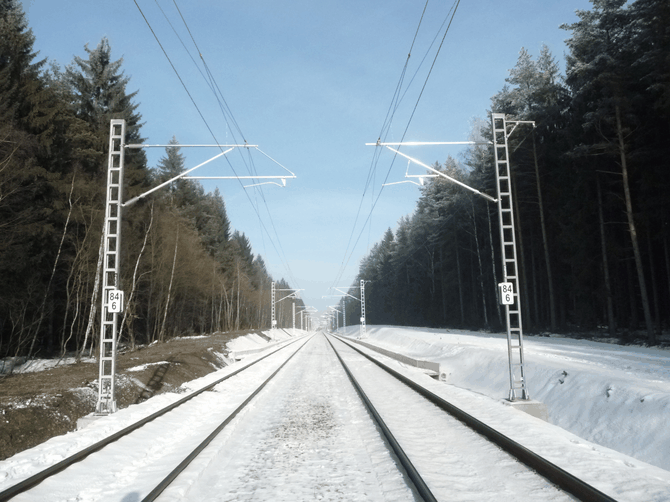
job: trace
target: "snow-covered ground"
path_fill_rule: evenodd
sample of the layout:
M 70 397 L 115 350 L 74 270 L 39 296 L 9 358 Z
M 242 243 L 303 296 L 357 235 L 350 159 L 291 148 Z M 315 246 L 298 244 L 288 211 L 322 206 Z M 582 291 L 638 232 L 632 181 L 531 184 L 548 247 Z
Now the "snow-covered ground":
M 48 370 L 59 366 L 76 364 L 77 360 L 75 357 L 68 357 L 49 359 L 30 359 L 23 357 L 9 357 L 0 360 L 0 374 L 13 373 L 30 373 Z M 92 357 L 82 357 L 79 362 L 88 363 L 97 363 L 96 359 Z
M 501 404 L 508 392 L 507 353 L 505 335 L 368 325 L 368 341 L 411 357 L 439 362 L 446 381 L 436 381 L 418 373 L 435 392 L 517 440 L 527 440 L 523 444 L 579 476 L 596 481 L 593 485 L 620 500 L 640 502 L 670 500 L 670 432 L 663 422 L 670 414 L 670 351 L 637 347 L 626 347 L 554 337 L 525 337 L 527 372 L 531 396 L 547 405 L 552 426 Z M 92 442 L 99 436 L 124 427 L 180 398 L 184 394 L 163 394 L 99 420 L 91 426 L 50 440 L 0 463 L 0 491 Z M 260 357 L 260 353 L 183 386 L 185 391 L 199 388 Z M 228 350 L 241 351 L 270 347 L 274 343 L 256 335 L 235 339 Z M 236 381 L 225 384 L 236 391 L 254 377 L 255 372 L 241 372 Z M 245 443 L 236 442 L 236 447 L 225 451 L 228 459 L 236 459 L 248 454 Z M 151 439 L 145 444 L 135 444 L 133 448 L 139 452 L 157 450 Z M 229 401 L 222 387 L 218 392 L 202 394 L 223 402 Z M 257 492 L 254 500 L 274 500 L 272 494 Z M 347 328 L 346 335 L 358 336 L 358 326 Z M 309 484 L 310 479 L 292 479 L 291 482 Z M 336 400 L 336 384 L 327 393 Z M 297 380 L 307 387 L 310 380 L 306 376 Z M 80 500 L 100 500 L 91 492 L 89 497 Z M 278 338 L 288 338 L 287 334 L 273 333 Z M 251 456 L 266 455 L 260 449 Z M 301 392 L 308 396 L 311 391 L 305 387 Z M 251 407 L 272 414 L 272 410 Z
M 550 422 L 582 438 L 670 471 L 670 350 L 618 345 L 559 337 L 526 336 L 523 341 L 530 398 L 546 404 Z M 389 326 L 367 326 L 368 342 L 416 358 L 439 362 L 446 383 L 497 399 L 504 399 L 509 394 L 509 376 L 506 335 L 502 334 L 420 328 L 401 328 Z M 346 328 L 346 335 L 356 337 L 360 333 L 357 325 Z
M 249 396 L 289 355 L 301 346 L 299 341 L 291 348 L 274 354 L 258 364 L 220 383 L 210 392 L 201 393 L 187 404 L 150 422 L 132 435 L 118 440 L 102 450 L 99 455 L 92 455 L 65 470 L 59 477 L 46 479 L 30 492 L 17 495 L 14 500 L 47 502 L 76 500 L 83 501 L 142 500 L 138 493 L 147 494 L 162 477 L 166 475 L 227 416 Z M 67 457 L 184 398 L 186 393 L 200 389 L 247 365 L 251 365 L 262 353 L 182 385 L 182 393 L 163 393 L 137 405 L 130 406 L 111 415 L 91 420 L 85 428 L 51 439 L 36 447 L 19 453 L 0 463 L 0 492 L 20 482 Z
M 323 335 L 309 340 L 305 346 L 249 405 L 161 496 L 159 500 L 174 501 L 191 500 L 294 502 L 312 500 L 378 502 L 413 502 L 417 500 L 397 469 L 393 459 L 336 357 Z

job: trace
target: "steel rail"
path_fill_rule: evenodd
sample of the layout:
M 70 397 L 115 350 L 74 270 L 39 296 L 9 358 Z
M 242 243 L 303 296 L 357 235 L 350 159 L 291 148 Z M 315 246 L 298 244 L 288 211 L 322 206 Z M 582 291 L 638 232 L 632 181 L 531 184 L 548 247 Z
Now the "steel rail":
M 279 372 L 306 344 L 308 340 L 285 361 L 237 408 L 204 440 L 172 471 L 141 501 L 144 502 L 151 502 L 161 495 L 162 493 L 178 476 L 211 442 L 249 403 Z
M 379 427 L 382 431 L 387 441 L 411 480 L 415 488 L 425 502 L 437 502 L 437 500 L 425 482 L 384 421 L 353 375 L 348 366 L 344 361 L 328 336 L 325 337 L 328 341 L 361 399 Z
M 4 502 L 21 493 L 26 492 L 46 479 L 62 471 L 71 465 L 83 460 L 91 454 L 99 450 L 136 430 L 157 418 L 169 412 L 193 398 L 211 389 L 218 384 L 248 368 L 268 357 L 300 340 L 302 337 L 285 344 L 253 362 L 234 371 L 220 379 L 192 393 L 164 408 L 97 442 L 51 466 L 0 492 L 0 502 Z
M 333 335 L 338 339 L 383 369 L 439 407 L 481 435 L 485 437 L 524 464 L 562 489 L 584 502 L 616 502 L 616 500 L 568 472 L 560 467 L 477 419 L 434 393 L 371 356 L 341 337 Z

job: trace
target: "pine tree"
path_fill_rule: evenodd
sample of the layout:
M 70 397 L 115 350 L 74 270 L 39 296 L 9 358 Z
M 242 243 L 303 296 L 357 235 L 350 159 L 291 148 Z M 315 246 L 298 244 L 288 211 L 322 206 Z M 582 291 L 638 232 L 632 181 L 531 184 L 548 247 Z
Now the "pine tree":
M 20 3 L 14 0 L 1 0 L 0 5 L 0 275 L 4 284 L 0 296 L 0 340 L 3 350 L 17 353 L 40 341 L 43 328 L 42 319 L 50 317 L 53 311 L 45 278 L 53 266 L 55 246 L 59 232 L 54 226 L 52 205 L 57 195 L 51 182 L 58 178 L 49 172 L 43 142 L 46 136 L 43 117 L 53 115 L 53 99 L 40 74 L 46 60 L 34 62 L 36 54 L 33 50 L 34 37 L 28 26 Z M 48 330 L 54 323 L 49 322 Z
M 200 229 L 202 241 L 205 247 L 223 268 L 229 267 L 229 260 L 230 222 L 228 218 L 224 201 L 217 187 L 214 192 L 206 194 L 202 204 L 202 208 L 204 216 L 202 225 Z M 261 259 L 260 255 L 255 259 Z
M 29 98 L 39 85 L 39 73 L 47 60 L 33 61 L 38 53 L 33 52 L 34 36 L 28 26 L 21 4 L 18 0 L 0 0 L 0 123 L 11 123 L 16 121 L 23 126 L 31 112 Z
M 548 289 L 550 318 L 549 326 L 554 331 L 557 326 L 555 292 L 547 227 L 543 185 L 547 184 L 547 171 L 556 169 L 556 155 L 546 151 L 548 145 L 556 144 L 555 136 L 561 121 L 561 112 L 566 102 L 566 90 L 559 82 L 559 68 L 546 45 L 541 48 L 539 57 L 534 61 L 526 49 L 522 47 L 517 63 L 505 81 L 513 87 L 504 89 L 504 102 L 509 103 L 513 119 L 535 121 L 532 132 L 532 141 L 526 141 L 528 134 L 518 135 L 512 142 L 512 153 L 521 148 L 521 152 L 515 155 L 515 159 L 532 158 L 532 162 L 515 162 L 514 166 L 516 185 L 514 189 L 517 199 L 531 199 L 534 203 L 521 206 L 524 222 L 539 219 L 544 253 L 544 262 L 547 280 L 545 284 Z M 500 101 L 501 97 L 495 96 L 493 102 Z
M 244 233 L 239 231 L 235 231 L 232 236 L 232 240 L 236 242 L 238 251 L 238 256 L 241 260 L 243 264 L 245 272 L 246 273 L 250 271 L 252 267 L 254 259 L 254 253 L 253 255 L 251 244 L 248 238 Z
M 633 251 L 641 300 L 649 343 L 655 343 L 655 335 L 652 321 L 642 255 L 639 243 L 633 192 L 631 188 L 631 180 L 636 178 L 635 154 L 630 152 L 635 143 L 629 138 L 633 127 L 637 127 L 641 120 L 634 105 L 639 99 L 638 81 L 639 75 L 634 69 L 638 54 L 635 33 L 637 25 L 631 22 L 632 7 L 626 7 L 626 0 L 593 0 L 593 11 L 577 11 L 580 21 L 563 27 L 573 33 L 567 42 L 570 52 L 566 59 L 568 64 L 566 80 L 573 93 L 572 107 L 577 119 L 590 135 L 590 141 L 580 147 L 584 154 L 604 153 L 611 161 L 619 164 L 622 176 L 625 208 L 629 233 Z
M 162 183 L 169 180 L 182 173 L 185 169 L 185 158 L 181 151 L 178 141 L 174 135 L 169 142 L 169 146 L 165 148 L 166 155 L 159 159 L 157 168 L 154 170 L 156 184 Z M 178 190 L 178 182 L 183 180 L 177 180 L 165 189 L 172 194 Z
M 171 205 L 179 209 L 181 215 L 190 220 L 196 225 L 198 218 L 198 206 L 204 199 L 204 191 L 201 185 L 196 181 L 180 178 L 170 183 L 168 187 L 163 188 L 161 194 L 167 193 Z M 181 174 L 186 170 L 185 165 L 185 158 L 181 151 L 177 139 L 173 136 L 169 143 L 171 146 L 165 147 L 166 155 L 159 160 L 157 168 L 154 171 L 155 183 L 163 183 Z
M 89 139 L 89 151 L 98 153 L 91 156 L 89 164 L 85 167 L 88 171 L 103 174 L 106 170 L 105 164 L 108 145 L 109 128 L 111 119 L 126 119 L 126 144 L 140 144 L 144 141 L 140 133 L 142 116 L 137 112 L 138 104 L 133 102 L 139 91 L 128 93 L 126 89 L 130 79 L 121 70 L 123 59 L 113 61 L 111 57 L 111 48 L 107 39 L 103 38 L 93 51 L 86 44 L 84 48 L 88 56 L 88 60 L 75 55 L 73 63 L 66 68 L 64 79 L 73 92 L 73 106 L 76 116 L 88 124 L 91 132 Z M 146 157 L 143 150 L 132 149 L 126 152 L 125 165 L 125 179 L 130 190 L 125 191 L 128 197 L 135 195 L 142 189 L 133 187 L 148 184 L 148 173 L 146 167 Z
M 80 214 L 89 215 L 91 220 L 83 227 L 88 235 L 91 228 L 96 229 L 85 239 L 80 235 L 76 242 L 87 248 L 76 251 L 86 272 L 86 292 L 91 310 L 88 316 L 88 325 L 84 331 L 87 337 L 92 330 L 97 306 L 100 268 L 100 231 L 102 227 L 110 125 L 110 119 L 118 118 L 126 120 L 126 144 L 138 144 L 143 142 L 140 132 L 141 116 L 137 111 L 138 105 L 132 101 L 138 92 L 127 93 L 126 88 L 129 81 L 121 70 L 122 60 L 115 61 L 111 60 L 111 47 L 104 37 L 94 51 L 85 46 L 88 59 L 76 57 L 63 73 L 56 72 L 54 79 L 67 97 L 71 112 L 77 120 L 70 131 L 73 155 L 76 159 L 80 177 L 86 184 L 79 193 L 86 202 L 86 207 L 81 210 Z M 144 150 L 127 149 L 125 153 L 124 170 L 124 200 L 140 194 L 147 189 L 149 178 Z M 126 250 L 140 249 L 136 244 L 144 241 L 142 226 L 133 222 L 142 217 L 142 211 L 136 208 L 125 213 L 124 218 L 131 232 L 123 234 Z M 137 258 L 129 253 L 128 257 L 131 261 Z

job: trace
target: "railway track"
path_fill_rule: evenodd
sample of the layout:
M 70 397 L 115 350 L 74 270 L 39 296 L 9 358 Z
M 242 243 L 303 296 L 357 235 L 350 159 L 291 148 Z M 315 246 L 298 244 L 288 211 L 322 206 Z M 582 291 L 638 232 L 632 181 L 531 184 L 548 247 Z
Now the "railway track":
M 277 357 L 280 351 L 291 350 L 291 346 L 302 341 L 297 339 L 273 350 L 247 364 L 243 364 L 238 368 L 219 379 L 191 393 L 171 404 L 98 441 L 83 448 L 75 453 L 52 464 L 38 472 L 32 473 L 20 481 L 0 492 L 0 502 L 13 499 L 18 500 L 32 500 L 34 489 L 46 481 L 53 478 L 63 471 L 88 459 L 92 455 L 119 442 L 120 440 L 129 438 L 132 434 L 141 429 L 156 424 L 157 420 L 177 410 L 183 411 L 187 406 L 207 392 L 214 391 L 216 387 L 225 382 L 232 380 L 238 375 L 245 371 L 256 368 L 257 364 L 270 358 Z M 259 392 L 261 388 L 254 388 L 251 392 Z M 264 378 L 260 385 L 266 382 L 268 378 Z M 236 409 L 234 413 L 240 412 Z
M 360 367 L 362 357 L 379 370 L 374 378 L 376 387 L 385 386 L 386 400 L 397 399 L 388 382 L 393 378 L 422 397 L 425 402 L 414 406 L 422 406 L 429 402 L 464 426 L 455 429 L 467 428 L 481 438 L 494 444 L 507 455 L 511 456 L 526 466 L 533 472 L 541 476 L 561 490 L 578 500 L 604 502 L 613 502 L 614 499 L 555 465 L 499 432 L 478 420 L 392 368 L 344 339 L 337 337 L 338 341 L 356 353 L 358 357 L 352 359 Z M 413 479 L 419 478 L 418 486 L 422 486 L 421 490 L 427 492 L 424 500 L 446 500 L 433 494 L 421 473 L 421 469 L 413 465 L 408 455 L 404 450 L 397 454 L 400 459 L 407 458 L 407 465 L 403 464 Z M 398 448 L 402 450 L 402 442 L 392 437 L 393 433 L 389 430 L 389 443 L 393 445 L 398 444 Z M 344 357 L 340 357 L 342 364 L 346 366 L 351 378 L 355 380 L 355 368 L 349 369 Z M 434 466 L 438 463 L 435 459 L 429 458 L 423 462 Z M 421 427 L 423 436 L 431 436 L 428 427 Z M 396 422 L 407 423 L 407 417 L 396 417 Z M 437 431 L 432 437 L 437 440 L 445 435 Z M 372 409 L 374 407 L 373 400 L 363 397 Z M 360 393 L 365 394 L 365 386 L 361 386 Z M 381 379 L 382 373 L 388 375 L 387 379 Z M 384 401 L 384 397 L 378 397 L 377 401 Z M 379 411 L 370 411 L 377 416 Z M 504 463 L 504 457 L 497 462 Z M 499 498 L 501 493 L 493 494 Z M 385 434 L 388 427 L 384 426 Z M 491 476 L 491 470 L 487 475 Z M 360 385 L 357 381 L 356 386 Z
M 0 500 L 107 500 L 142 501 L 161 500 L 208 500 L 216 494 L 218 500 L 260 499 L 265 492 L 272 501 L 316 499 L 339 500 L 450 500 L 464 497 L 468 500 L 514 499 L 610 501 L 614 500 L 500 434 L 340 338 L 316 336 L 265 355 L 263 365 L 245 367 L 145 419 L 0 493 Z M 110 458 L 118 458 L 119 470 L 105 479 L 124 478 L 124 488 L 117 492 L 77 487 L 78 483 L 92 484 L 87 476 L 97 461 L 94 452 L 112 450 Z M 186 409 L 208 390 L 221 394 L 217 425 L 208 419 L 208 432 L 191 435 L 183 424 L 209 404 Z M 182 424 L 171 433 L 183 435 L 148 451 L 126 456 L 134 433 L 158 434 L 170 424 Z M 76 496 L 60 494 L 62 484 L 53 477 L 67 468 Z M 259 374 L 243 385 L 234 383 L 234 376 L 250 369 Z

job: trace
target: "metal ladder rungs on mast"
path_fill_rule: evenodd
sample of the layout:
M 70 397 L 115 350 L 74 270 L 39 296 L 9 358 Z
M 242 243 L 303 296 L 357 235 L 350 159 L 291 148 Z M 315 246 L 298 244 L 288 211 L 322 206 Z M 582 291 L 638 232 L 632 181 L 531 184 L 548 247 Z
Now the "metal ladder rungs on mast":
M 507 331 L 508 348 L 510 356 L 509 366 L 510 380 L 510 391 L 509 398 L 512 402 L 519 397 L 525 400 L 529 399 L 526 383 L 523 350 L 523 339 L 517 263 L 517 254 L 515 238 L 514 213 L 512 199 L 511 175 L 509 166 L 508 135 L 505 114 L 493 113 L 491 118 L 493 133 L 493 147 L 495 159 L 499 220 L 501 235 L 501 248 L 504 266 L 503 275 L 505 282 L 512 282 L 514 286 L 514 305 L 505 304 L 505 311 Z M 513 363 L 512 356 L 518 361 Z
M 100 339 L 99 395 L 96 407 L 96 414 L 107 414 L 115 412 L 117 407 L 114 394 L 118 313 L 109 311 L 108 300 L 110 291 L 119 288 L 119 278 L 121 210 L 123 171 L 123 154 L 125 135 L 125 120 L 111 120 L 108 160 L 108 167 L 103 244 L 102 304 L 100 314 L 101 318 Z

